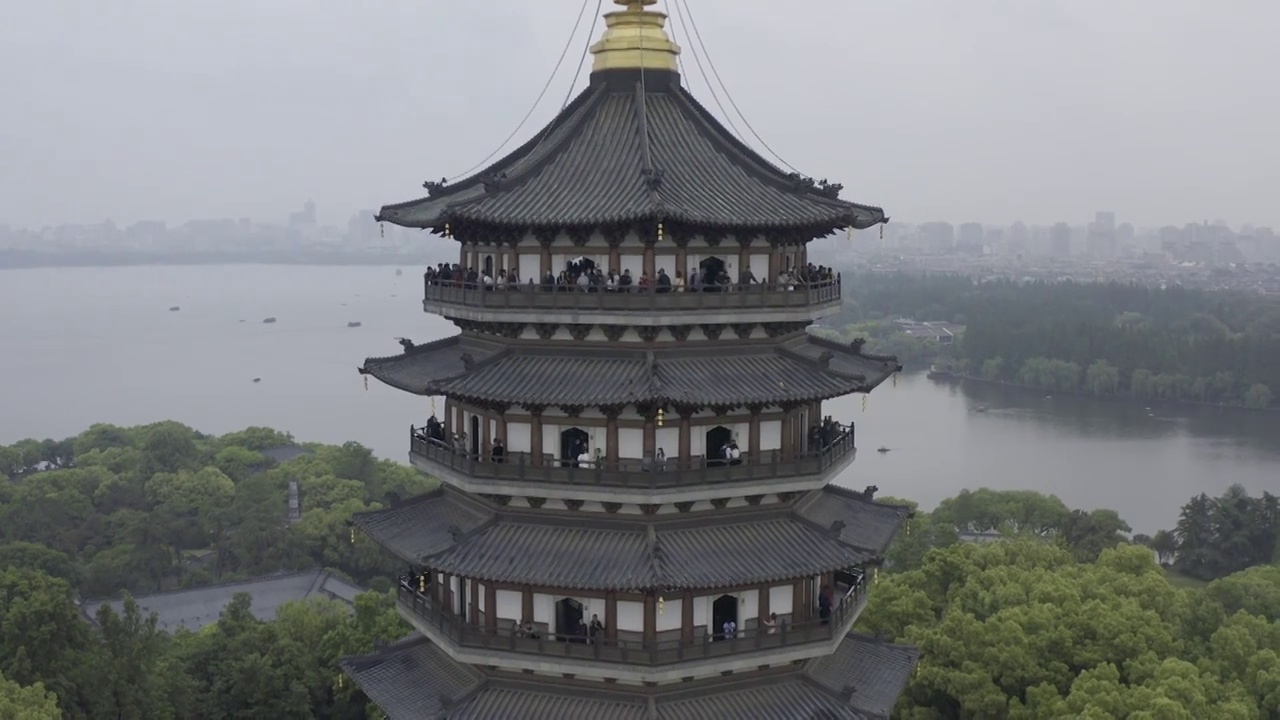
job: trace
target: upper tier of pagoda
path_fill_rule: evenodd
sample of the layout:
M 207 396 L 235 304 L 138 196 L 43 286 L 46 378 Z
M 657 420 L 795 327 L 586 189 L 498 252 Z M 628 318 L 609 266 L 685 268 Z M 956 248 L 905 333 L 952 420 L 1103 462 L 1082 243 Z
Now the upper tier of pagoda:
M 622 10 L 605 15 L 609 30 L 591 50 L 597 55 L 589 86 L 524 145 L 470 177 L 451 184 L 427 182 L 428 197 L 382 207 L 377 219 L 403 226 L 462 234 L 469 225 L 556 229 L 613 227 L 662 222 L 695 230 L 704 228 L 743 233 L 804 232 L 817 236 L 848 227 L 863 229 L 888 221 L 883 209 L 839 199 L 842 186 L 783 171 L 759 155 L 722 125 L 681 85 L 676 61 L 679 50 L 664 33 L 664 14 L 644 9 L 648 3 L 631 2 Z

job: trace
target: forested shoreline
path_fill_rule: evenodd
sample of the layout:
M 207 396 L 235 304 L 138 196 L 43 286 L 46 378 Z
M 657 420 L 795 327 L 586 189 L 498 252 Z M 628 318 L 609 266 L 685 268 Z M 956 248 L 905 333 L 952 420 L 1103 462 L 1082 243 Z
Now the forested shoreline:
M 842 285 L 846 300 L 840 314 L 827 322 L 829 332 L 867 336 L 871 351 L 897 352 L 910 360 L 925 360 L 959 376 L 1055 391 L 1130 398 L 1143 401 L 1171 401 L 1238 406 L 1259 409 L 1275 406 L 1280 374 L 1280 297 L 1133 285 L 998 281 L 979 283 L 962 276 L 861 273 L 847 273 Z M 899 334 L 891 321 L 899 317 L 925 321 L 941 321 L 964 327 L 955 343 L 948 346 Z
M 226 719 L 247 717 L 351 719 L 381 717 L 359 690 L 342 681 L 335 662 L 340 656 L 362 654 L 411 632 L 396 614 L 389 585 L 397 569 L 372 543 L 353 539 L 345 523 L 350 514 L 425 492 L 435 485 L 412 468 L 374 458 L 360 445 L 312 445 L 265 427 L 208 437 L 175 422 L 132 428 L 98 425 L 70 440 L 25 441 L 0 449 L 0 646 L 0 718 Z M 1057 498 L 1028 491 L 968 490 L 915 517 L 894 542 L 857 629 L 916 644 L 925 654 L 894 717 L 911 718 L 1207 717 L 1256 720 L 1280 718 L 1280 513 L 1275 495 L 1252 497 L 1234 487 L 1219 498 L 1191 497 L 1170 531 L 1135 537 L 1115 511 L 1070 509 Z M 351 607 L 331 599 L 285 603 L 271 622 L 254 619 L 243 594 L 228 605 L 219 621 L 198 631 L 162 632 L 128 596 L 322 566 L 371 588 Z M 90 624 L 80 609 L 85 597 L 125 596 L 123 612 L 104 605 Z M 303 510 L 301 520 L 285 523 L 289 481 L 298 482 Z

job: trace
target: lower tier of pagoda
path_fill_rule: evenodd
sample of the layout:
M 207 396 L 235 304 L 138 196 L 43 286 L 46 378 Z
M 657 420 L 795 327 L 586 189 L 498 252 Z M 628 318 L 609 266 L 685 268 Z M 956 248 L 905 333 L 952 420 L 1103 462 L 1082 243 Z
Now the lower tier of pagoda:
M 339 667 L 392 720 L 551 718 L 559 720 L 713 720 L 819 718 L 838 720 L 887 719 L 920 659 L 918 650 L 859 634 L 849 634 L 839 641 L 831 654 L 805 662 L 662 686 L 625 685 L 558 676 L 534 675 L 460 663 L 425 637 L 410 637 L 367 656 L 342 658 Z
M 728 408 L 808 403 L 858 392 L 868 392 L 902 368 L 895 358 L 864 354 L 860 344 L 846 345 L 801 333 L 771 342 L 713 343 L 701 348 L 698 343 L 531 343 L 469 333 L 418 346 L 408 346 L 402 355 L 368 359 L 360 370 L 396 388 L 421 395 L 443 396 L 480 403 L 546 407 L 591 408 L 627 406 Z

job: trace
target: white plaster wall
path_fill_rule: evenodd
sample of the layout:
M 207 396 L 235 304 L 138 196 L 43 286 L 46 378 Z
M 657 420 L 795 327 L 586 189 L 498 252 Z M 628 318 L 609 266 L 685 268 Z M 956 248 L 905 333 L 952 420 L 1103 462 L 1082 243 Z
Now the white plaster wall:
M 515 452 L 531 452 L 532 447 L 531 438 L 531 425 L 527 423 L 521 423 L 507 422 L 507 429 L 508 437 L 503 439 L 508 451 Z
M 500 619 L 514 622 L 518 622 L 524 619 L 520 617 L 522 613 L 522 595 L 520 592 L 505 590 L 496 590 L 496 616 Z
M 707 625 L 710 621 L 713 598 L 706 596 L 694 597 L 692 601 L 694 606 L 693 621 L 695 627 Z
M 670 427 L 671 423 L 667 421 L 662 428 L 656 428 L 656 447 L 661 448 L 665 451 L 666 456 L 669 460 L 678 456 L 679 450 L 679 431 L 678 427 Z
M 758 618 L 759 612 L 759 592 L 754 590 L 738 594 L 739 602 L 739 617 L 738 624 L 740 628 L 744 628 L 747 620 Z
M 642 602 L 626 601 L 617 601 L 617 629 L 622 631 L 643 632 L 644 628 L 644 606 Z
M 760 448 L 762 451 L 777 450 L 781 448 L 782 431 L 782 422 L 779 420 L 762 420 L 760 424 L 761 428 L 760 433 Z
M 643 457 L 643 430 L 639 428 L 618 428 L 619 449 L 618 456 L 621 458 L 627 458 L 638 459 Z
M 665 604 L 665 610 L 657 616 L 656 628 L 658 632 L 682 629 L 683 610 L 682 608 L 683 604 L 683 599 L 666 599 Z
M 548 453 L 553 457 L 558 458 L 561 452 L 560 443 L 560 433 L 562 428 L 553 424 L 549 424 L 544 420 L 542 427 L 543 437 L 543 452 Z
M 782 615 L 787 615 L 793 612 L 793 588 L 789 585 L 771 586 L 769 593 L 769 599 L 770 612 Z
M 749 256 L 750 267 L 757 280 L 761 282 L 772 282 L 775 278 L 769 277 L 769 255 L 753 254 Z
M 534 594 L 533 598 L 534 622 L 547 623 L 553 632 L 555 631 L 554 624 L 554 602 L 558 599 L 546 594 Z
M 456 613 L 462 610 L 461 605 L 462 599 L 459 594 L 460 582 L 461 578 L 454 576 L 450 578 L 451 602 L 452 610 Z

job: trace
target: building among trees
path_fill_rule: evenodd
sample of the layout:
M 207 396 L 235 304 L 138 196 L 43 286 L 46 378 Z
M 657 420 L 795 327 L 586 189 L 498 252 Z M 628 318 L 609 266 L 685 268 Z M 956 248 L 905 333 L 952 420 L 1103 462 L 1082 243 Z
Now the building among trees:
M 341 667 L 390 718 L 849 718 L 888 717 L 919 657 L 916 650 L 851 631 L 873 588 L 883 552 L 912 513 L 905 507 L 875 502 L 873 486 L 860 493 L 827 484 L 855 459 L 855 429 L 823 416 L 823 400 L 871 390 L 902 368 L 895 358 L 807 335 L 807 325 L 839 309 L 840 279 L 806 261 L 807 243 L 841 228 L 869 228 L 886 220 L 883 210 L 838 199 L 840 186 L 777 170 L 722 127 L 680 84 L 678 52 L 651 0 L 620 2 L 594 52 L 590 85 L 531 141 L 477 174 L 454 184 L 428 183 L 429 197 L 382 208 L 379 220 L 455 238 L 460 256 L 426 273 L 425 308 L 457 323 L 461 334 L 365 362 L 361 371 L 399 389 L 432 398 L 432 417 L 409 437 L 412 464 L 442 481 L 442 489 L 351 520 L 354 528 L 407 565 L 398 585 L 399 610 L 419 634 L 367 656 L 342 659 Z

